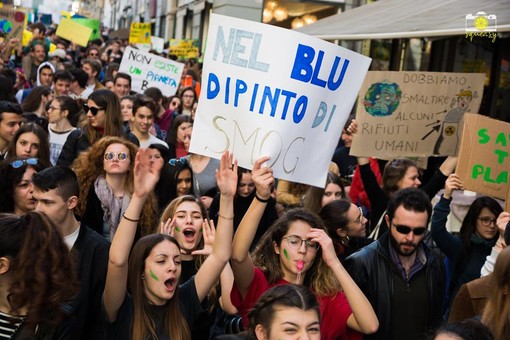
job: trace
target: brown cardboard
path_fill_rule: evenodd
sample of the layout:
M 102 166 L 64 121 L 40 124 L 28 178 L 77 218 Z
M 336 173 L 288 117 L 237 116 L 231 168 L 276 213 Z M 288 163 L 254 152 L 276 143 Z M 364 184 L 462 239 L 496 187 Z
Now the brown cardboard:
M 359 93 L 356 114 L 358 125 L 358 133 L 354 135 L 353 142 L 350 153 L 356 156 L 373 156 L 382 158 L 442 156 L 456 155 L 460 138 L 459 126 L 464 112 L 478 112 L 482 98 L 485 74 L 481 73 L 402 72 L 378 71 L 369 71 Z
M 0 7 L 0 22 L 2 27 L 0 27 L 0 31 L 6 34 L 6 40 L 13 38 L 17 38 L 21 43 L 25 24 L 26 15 L 25 11 L 22 10 L 9 5 L 4 5 Z
M 466 189 L 490 196 L 505 200 L 507 198 L 510 164 L 510 124 L 484 116 L 476 114 L 466 113 L 464 117 L 462 136 L 456 172 L 463 182 Z

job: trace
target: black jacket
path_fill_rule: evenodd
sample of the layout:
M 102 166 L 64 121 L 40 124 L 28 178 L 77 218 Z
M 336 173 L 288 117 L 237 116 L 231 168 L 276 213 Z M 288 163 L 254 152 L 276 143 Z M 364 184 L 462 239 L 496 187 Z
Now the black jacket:
M 101 301 L 105 285 L 110 243 L 103 237 L 86 226 L 82 222 L 78 237 L 69 254 L 74 260 L 77 271 L 79 277 L 80 287 L 78 294 L 72 304 L 73 311 L 71 317 L 63 322 L 59 327 L 57 331 L 57 336 L 53 339 L 64 339 L 69 340 L 90 339 L 99 340 L 106 339 L 101 311 Z
M 366 339 L 391 339 L 390 321 L 391 311 L 391 295 L 393 292 L 393 276 L 391 271 L 396 271 L 397 269 L 391 259 L 389 251 L 389 233 L 385 233 L 380 239 L 365 247 L 348 257 L 345 261 L 346 268 L 352 277 L 371 303 L 378 318 L 380 324 L 379 329 L 375 334 L 363 337 Z M 442 316 L 445 285 L 445 271 L 442 259 L 438 258 L 436 254 L 428 249 L 422 241 L 428 261 L 425 265 L 428 293 L 427 328 L 432 329 L 436 328 L 442 323 Z

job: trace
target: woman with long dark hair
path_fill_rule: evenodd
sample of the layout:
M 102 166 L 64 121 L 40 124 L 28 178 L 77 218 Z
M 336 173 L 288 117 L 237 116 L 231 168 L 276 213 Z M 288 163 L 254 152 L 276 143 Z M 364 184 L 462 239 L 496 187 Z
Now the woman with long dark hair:
M 47 167 L 51 165 L 50 158 L 50 153 L 48 136 L 41 126 L 35 123 L 27 123 L 22 125 L 17 131 L 13 139 L 8 146 L 6 160 L 9 161 L 17 157 L 32 158 L 38 158 L 39 162 L 40 163 Z
M 367 219 L 364 217 L 362 209 L 353 203 L 346 199 L 341 199 L 332 201 L 323 206 L 319 212 L 319 216 L 324 223 L 331 238 L 332 238 L 336 253 L 340 260 L 344 260 L 348 256 L 370 243 L 370 241 L 367 237 Z
M 462 189 L 463 183 L 456 174 L 451 174 L 446 181 L 444 193 L 434 208 L 431 220 L 431 236 L 439 248 L 449 259 L 451 270 L 450 296 L 453 298 L 461 285 L 480 277 L 480 271 L 493 246 L 495 245 L 499 235 L 496 220 L 503 210 L 499 203 L 491 197 L 483 196 L 475 199 L 469 208 L 461 226 L 459 236 L 450 234 L 446 229 L 447 216 L 450 212 L 453 190 Z
M 243 324 L 247 326 L 247 313 L 266 290 L 276 285 L 294 283 L 306 286 L 316 294 L 320 303 L 321 312 L 327 310 L 321 322 L 321 334 L 323 339 L 347 339 L 351 336 L 359 336 L 355 331 L 368 334 L 375 332 L 380 324 L 370 303 L 346 271 L 336 255 L 331 238 L 327 234 L 323 223 L 317 215 L 306 209 L 292 209 L 287 212 L 269 228 L 261 239 L 250 257 L 249 249 L 259 222 L 270 196 L 274 180 L 271 169 L 261 165 L 269 160 L 269 157 L 262 157 L 255 162 L 252 174 L 256 189 L 255 198 L 236 232 L 233 243 L 231 263 L 235 281 L 231 294 L 232 302 L 243 317 Z
M 78 290 L 77 278 L 69 254 L 69 250 L 56 226 L 45 215 L 35 212 L 30 212 L 22 216 L 10 214 L 0 214 L 0 321 L 2 338 L 13 339 L 49 339 L 53 330 L 65 317 L 65 304 L 71 302 Z
M 0 212 L 7 213 L 13 213 L 18 215 L 22 215 L 35 209 L 36 202 L 33 196 L 33 192 L 32 175 L 37 172 L 42 170 L 46 167 L 39 162 L 37 158 L 14 158 L 7 161 L 0 162 Z

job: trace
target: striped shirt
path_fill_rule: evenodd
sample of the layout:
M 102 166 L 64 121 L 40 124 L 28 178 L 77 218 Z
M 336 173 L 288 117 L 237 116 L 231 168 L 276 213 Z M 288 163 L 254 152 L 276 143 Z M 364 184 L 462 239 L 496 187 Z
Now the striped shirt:
M 21 325 L 25 319 L 25 317 L 13 316 L 0 312 L 0 339 L 11 339 Z

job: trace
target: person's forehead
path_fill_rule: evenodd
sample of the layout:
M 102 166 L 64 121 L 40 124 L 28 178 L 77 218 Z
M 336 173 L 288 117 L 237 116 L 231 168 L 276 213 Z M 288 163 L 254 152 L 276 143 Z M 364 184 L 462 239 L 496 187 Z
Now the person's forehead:
M 124 78 L 120 78 L 120 77 L 116 79 L 115 84 L 124 85 L 129 85 L 129 80 L 128 80 Z
M 0 122 L 10 122 L 14 121 L 17 122 L 21 122 L 22 120 L 22 115 L 17 114 L 13 112 L 4 112 L 0 114 Z

